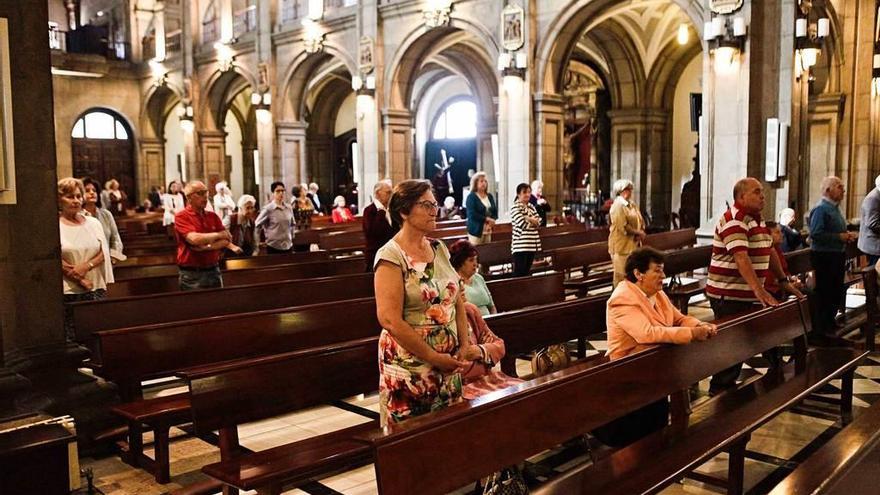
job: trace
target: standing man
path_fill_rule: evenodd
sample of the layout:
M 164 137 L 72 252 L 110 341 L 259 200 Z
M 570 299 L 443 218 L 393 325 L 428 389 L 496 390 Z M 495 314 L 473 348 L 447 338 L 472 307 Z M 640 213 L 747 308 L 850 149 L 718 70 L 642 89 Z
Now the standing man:
M 391 183 L 387 180 L 383 180 L 376 183 L 373 189 L 373 202 L 364 208 L 363 217 L 363 227 L 366 243 L 365 252 L 366 272 L 372 272 L 374 260 L 377 251 L 395 235 L 398 229 L 393 224 L 388 207 L 392 191 Z
M 177 243 L 177 262 L 179 269 L 179 284 L 182 291 L 190 290 L 222 287 L 222 278 L 219 266 L 219 260 L 223 250 L 228 249 L 240 255 L 241 249 L 232 243 L 230 233 L 225 229 L 219 216 L 205 209 L 208 203 L 208 190 L 204 183 L 196 180 L 185 185 L 184 194 L 189 204 L 175 215 L 174 226 Z
M 875 188 L 870 191 L 863 201 L 861 207 L 861 218 L 858 239 L 858 248 L 867 255 L 867 259 L 870 266 L 874 266 L 880 257 L 880 174 L 875 179 Z
M 733 189 L 734 205 L 724 212 L 719 219 L 714 231 L 713 250 L 709 268 L 706 292 L 716 319 L 752 310 L 758 304 L 765 306 L 774 306 L 779 303 L 765 288 L 765 276 L 775 276 L 781 287 L 798 297 L 803 295 L 790 282 L 783 272 L 776 252 L 772 247 L 772 237 L 761 216 L 765 201 L 762 184 L 755 178 L 748 177 L 737 181 Z M 741 362 L 713 376 L 710 382 L 710 394 L 716 394 L 735 385 L 742 366 Z
M 262 208 L 255 222 L 256 229 L 265 233 L 266 243 L 266 249 L 269 254 L 285 254 L 290 252 L 293 246 L 293 237 L 295 229 L 295 222 L 293 208 L 283 200 L 286 190 L 283 182 L 272 182 L 271 189 L 274 199 Z
M 316 212 L 320 215 L 324 215 L 324 210 L 318 194 L 319 188 L 318 184 L 313 182 L 308 185 L 308 191 L 307 196 L 311 201 L 314 207 L 315 212 Z
M 814 318 L 816 343 L 820 345 L 824 341 L 833 344 L 836 339 L 835 333 L 837 312 L 844 307 L 845 289 L 844 285 L 846 253 L 846 244 L 858 240 L 858 233 L 847 231 L 846 221 L 838 208 L 845 192 L 843 182 L 838 177 L 830 176 L 823 179 L 821 184 L 823 196 L 810 213 L 811 260 L 816 279 L 815 291 L 816 295 L 815 313 Z

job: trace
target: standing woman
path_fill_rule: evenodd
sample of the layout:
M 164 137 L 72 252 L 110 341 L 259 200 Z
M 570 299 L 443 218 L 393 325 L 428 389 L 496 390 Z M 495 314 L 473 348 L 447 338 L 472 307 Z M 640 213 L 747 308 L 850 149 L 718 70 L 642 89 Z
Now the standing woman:
M 450 263 L 448 250 L 443 242 L 425 237 L 436 227 L 437 203 L 431 189 L 431 183 L 423 180 L 409 180 L 400 183 L 395 189 L 390 200 L 390 212 L 394 221 L 401 226 L 400 231 L 377 252 L 374 278 L 378 319 L 383 329 L 379 339 L 380 401 L 380 421 L 384 425 L 442 409 L 462 396 L 462 380 L 460 371 L 482 355 L 480 349 L 469 344 L 467 318 L 461 292 L 460 278 Z
M 488 181 L 484 172 L 477 172 L 472 176 L 470 184 L 470 193 L 467 197 L 466 203 L 467 223 L 468 240 L 475 245 L 491 242 L 491 232 L 498 215 L 495 199 L 488 191 Z
M 213 199 L 214 212 L 224 221 L 228 217 L 235 212 L 236 204 L 232 197 L 231 191 L 225 181 L 221 181 L 216 184 L 215 189 L 216 193 Z
M 115 179 L 111 179 L 105 183 L 105 189 L 101 194 L 103 207 L 108 209 L 113 215 L 121 215 L 125 214 L 125 201 L 127 197 L 123 190 L 119 190 L 119 182 Z
M 88 177 L 82 180 L 84 187 L 83 210 L 86 215 L 95 218 L 101 223 L 104 234 L 109 246 L 109 250 L 115 253 L 122 253 L 123 247 L 122 241 L 115 221 L 112 214 L 106 209 L 98 205 L 99 190 L 98 183 Z
M 63 278 L 62 282 L 64 303 L 102 299 L 106 297 L 106 284 L 114 281 L 110 264 L 109 245 L 100 222 L 96 219 L 82 214 L 83 199 L 85 191 L 82 181 L 72 178 L 65 178 L 57 182 L 57 196 L 59 211 L 59 224 Z M 65 305 L 64 325 L 67 338 L 72 340 L 75 336 L 72 318 L 72 311 Z
M 306 190 L 301 186 L 294 186 L 291 188 L 292 202 L 292 206 L 296 223 L 297 230 L 304 230 L 310 228 L 311 218 L 315 212 L 313 204 L 306 195 Z
M 162 204 L 164 212 L 163 217 L 163 226 L 173 225 L 175 215 L 186 207 L 186 203 L 185 198 L 181 190 L 180 185 L 176 180 L 169 183 L 166 194 L 163 195 L 162 200 Z
M 644 221 L 636 204 L 631 201 L 634 186 L 631 181 L 624 179 L 619 179 L 612 185 L 612 194 L 615 198 L 609 211 L 610 227 L 608 242 L 608 248 L 612 259 L 613 269 L 613 287 L 617 287 L 620 282 L 626 278 L 626 260 L 630 253 L 640 246 L 646 235 L 644 231 Z
M 512 238 L 511 245 L 511 251 L 513 259 L 513 277 L 528 276 L 536 253 L 541 250 L 541 243 L 538 228 L 541 223 L 541 218 L 535 208 L 530 202 L 531 192 L 530 185 L 521 182 L 516 188 L 517 198 L 511 209 Z
M 226 250 L 226 257 L 246 257 L 259 254 L 259 243 L 256 233 L 255 220 L 257 216 L 256 205 L 256 200 L 252 195 L 244 194 L 238 199 L 238 211 L 229 215 L 223 220 L 223 224 L 230 233 L 232 243 L 241 248 L 241 253 L 237 254 L 230 250 Z

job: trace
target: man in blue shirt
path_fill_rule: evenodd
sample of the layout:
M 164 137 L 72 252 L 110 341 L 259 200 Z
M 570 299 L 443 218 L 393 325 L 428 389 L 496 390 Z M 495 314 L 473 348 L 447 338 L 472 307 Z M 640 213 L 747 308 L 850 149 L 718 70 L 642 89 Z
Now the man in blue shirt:
M 813 209 L 810 215 L 811 259 L 816 279 L 814 324 L 817 336 L 825 338 L 834 336 L 836 327 L 835 320 L 838 310 L 845 307 L 845 254 L 846 244 L 858 240 L 858 234 L 854 232 L 847 232 L 847 224 L 839 209 L 839 203 L 844 198 L 845 189 L 841 180 L 833 176 L 824 178 L 821 185 L 823 196 Z

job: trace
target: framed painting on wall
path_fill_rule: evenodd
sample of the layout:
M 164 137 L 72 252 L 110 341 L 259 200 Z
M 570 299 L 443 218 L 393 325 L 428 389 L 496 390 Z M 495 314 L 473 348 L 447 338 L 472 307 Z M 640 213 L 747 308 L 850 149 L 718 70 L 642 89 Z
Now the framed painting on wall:
M 0 204 L 16 204 L 13 132 L 12 109 L 12 92 L 10 76 L 10 61 L 8 19 L 0 17 Z

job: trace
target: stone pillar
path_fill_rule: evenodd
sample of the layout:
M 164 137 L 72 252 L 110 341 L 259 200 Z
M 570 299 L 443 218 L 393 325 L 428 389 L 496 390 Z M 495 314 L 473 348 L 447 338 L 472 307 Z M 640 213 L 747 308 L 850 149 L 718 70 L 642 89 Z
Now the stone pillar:
M 158 61 L 163 61 L 166 57 L 166 40 L 165 17 L 164 7 L 163 9 L 159 10 L 154 14 L 155 42 L 155 59 Z
M 17 204 L 0 205 L 0 332 L 4 357 L 0 362 L 0 409 L 7 413 L 12 409 L 41 409 L 52 415 L 72 414 L 77 421 L 78 432 L 82 438 L 94 433 L 97 427 L 107 389 L 98 387 L 93 379 L 79 373 L 77 369 L 89 352 L 73 343 L 66 342 L 63 328 L 62 289 L 58 222 L 54 193 L 57 178 L 54 133 L 53 100 L 49 50 L 45 35 L 48 18 L 47 4 L 38 2 L 23 9 L 19 0 L 0 0 L 0 17 L 8 18 L 9 36 L 15 43 L 10 53 L 11 101 L 24 104 L 15 104 L 11 107 L 15 147 Z
M 487 116 L 478 122 L 476 140 L 477 162 L 477 170 L 486 172 L 489 184 L 496 184 L 498 180 L 495 173 L 495 159 L 493 155 L 492 142 L 492 136 L 498 134 L 498 128 L 497 119 L 492 116 Z
M 274 180 L 280 180 L 289 188 L 306 180 L 307 175 L 306 164 L 306 134 L 307 124 L 303 122 L 279 122 L 275 125 L 279 158 L 278 163 L 278 169 L 270 171 L 264 168 L 263 182 L 270 182 Z M 262 187 L 267 188 L 268 184 Z
M 232 0 L 218 0 L 220 20 L 220 41 L 227 42 L 234 37 L 233 28 L 233 19 Z
M 253 177 L 258 184 L 255 193 L 255 197 L 260 198 L 260 204 L 264 204 L 265 198 L 269 198 L 269 188 L 279 166 L 280 159 L 276 159 L 276 135 L 277 131 L 273 122 L 262 123 L 257 119 L 256 123 L 257 129 L 257 147 L 259 158 L 259 165 L 255 167 L 253 161 L 253 150 L 243 149 L 243 153 L 247 154 L 250 153 L 250 157 L 244 156 L 243 164 L 250 164 L 251 171 L 245 170 L 245 177 Z M 246 178 L 245 183 L 249 183 Z
M 503 130 L 500 136 L 501 158 L 500 177 L 496 178 L 497 182 L 497 196 L 499 217 L 506 217 L 516 195 L 515 188 L 520 183 L 529 183 L 532 175 L 529 164 L 530 148 L 530 126 L 529 105 L 531 97 L 528 81 L 516 75 L 506 75 L 503 79 L 499 92 L 499 128 Z
M 146 198 L 152 185 L 160 186 L 166 183 L 165 179 L 164 154 L 164 144 L 163 140 L 156 138 L 145 138 L 139 140 L 140 154 L 139 166 L 137 168 L 138 198 Z
M 195 168 L 199 169 L 194 171 L 192 166 L 188 166 L 187 180 L 202 179 L 208 185 L 223 180 L 228 181 L 229 173 L 227 169 L 225 147 L 225 132 L 221 131 L 199 131 L 199 148 L 201 161 Z
M 534 110 L 537 140 L 534 145 L 537 169 L 535 176 L 544 182 L 544 195 L 555 211 L 561 211 L 563 205 L 565 185 L 563 155 L 564 148 L 569 145 L 564 139 L 565 134 L 563 109 L 564 101 L 560 95 L 550 94 L 541 94 L 534 97 Z
M 383 123 L 386 139 L 385 145 L 386 153 L 386 175 L 396 184 L 404 180 L 419 176 L 418 171 L 414 171 L 413 148 L 413 120 L 411 112 L 407 110 L 388 109 L 383 112 Z
M 370 75 L 376 78 L 376 89 L 373 93 L 363 92 L 357 96 L 356 111 L 356 121 L 359 167 L 355 179 L 358 183 L 358 199 L 360 212 L 369 204 L 375 183 L 390 176 L 388 168 L 381 165 L 384 152 L 380 144 L 381 135 L 379 111 L 382 92 L 385 82 L 382 76 L 384 72 L 384 58 L 382 36 L 379 26 L 378 0 L 363 0 L 357 2 L 358 15 L 358 38 L 368 37 L 373 39 L 373 70 Z

